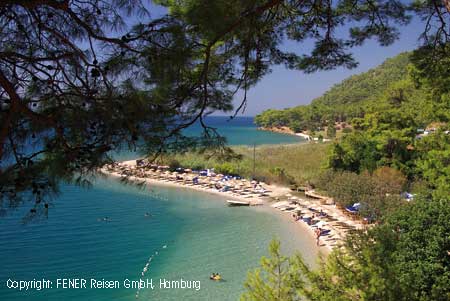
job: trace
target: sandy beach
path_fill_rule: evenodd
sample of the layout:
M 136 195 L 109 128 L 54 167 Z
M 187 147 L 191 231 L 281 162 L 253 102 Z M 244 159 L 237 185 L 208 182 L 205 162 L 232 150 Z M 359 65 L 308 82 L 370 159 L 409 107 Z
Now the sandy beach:
M 227 200 L 234 200 L 253 206 L 264 206 L 276 211 L 298 228 L 300 235 L 308 234 L 313 242 L 315 241 L 318 228 L 320 232 L 319 242 L 320 250 L 327 254 L 334 248 L 340 246 L 347 233 L 364 228 L 363 224 L 354 215 L 350 215 L 335 206 L 330 198 L 314 199 L 296 196 L 289 188 L 240 178 L 211 173 L 207 175 L 185 169 L 181 172 L 169 172 L 167 166 L 143 165 L 138 165 L 139 160 L 130 160 L 102 167 L 101 172 L 114 177 L 125 178 L 129 181 L 135 181 L 151 185 L 160 185 L 191 189 L 210 194 L 219 195 Z
M 178 181 L 174 181 L 174 178 L 169 177 L 167 173 L 162 173 L 159 175 L 163 176 L 163 179 L 159 178 L 159 179 L 149 176 L 147 173 L 145 177 L 140 177 L 135 174 L 127 176 L 129 180 L 144 181 L 149 184 L 167 185 L 175 187 L 183 187 L 218 195 L 225 196 L 230 199 L 236 200 L 244 202 L 249 202 L 251 206 L 262 205 L 267 202 L 271 198 L 278 198 L 287 194 L 290 190 L 289 188 L 275 185 L 271 185 L 263 183 L 259 183 L 262 190 L 254 192 L 256 193 L 239 194 L 232 191 L 220 191 L 215 188 L 207 187 L 204 185 L 191 185 Z M 118 177 L 122 177 L 125 175 L 117 170 L 112 170 L 105 167 L 101 169 L 103 173 Z M 118 163 L 121 165 L 132 169 L 136 168 L 136 160 L 129 160 Z M 241 179 L 240 182 L 245 183 L 248 187 L 252 186 L 251 181 L 247 181 L 246 179 Z

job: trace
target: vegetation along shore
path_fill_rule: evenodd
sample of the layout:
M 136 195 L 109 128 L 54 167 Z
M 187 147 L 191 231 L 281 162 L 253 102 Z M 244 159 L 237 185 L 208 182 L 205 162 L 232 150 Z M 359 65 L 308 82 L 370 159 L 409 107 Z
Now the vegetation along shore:
M 232 205 L 270 205 L 315 235 L 317 245 L 331 252 L 319 257 L 317 266 L 308 265 L 300 253 L 288 257 L 280 253 L 280 243 L 274 239 L 259 268 L 249 272 L 240 301 L 450 301 L 450 0 L 348 0 L 320 1 L 276 0 L 179 1 L 99 0 L 0 1 L 0 173 L 0 216 L 24 212 L 26 221 L 50 219 L 59 188 L 67 189 L 66 183 L 87 186 L 101 171 L 138 184 L 163 183 L 229 196 Z M 230 147 L 219 130 L 207 122 L 208 115 L 227 115 L 230 121 L 243 112 L 255 115 L 255 125 L 264 129 L 301 136 L 310 142 L 292 145 Z M 63 261 L 37 249 L 27 237 L 48 238 L 55 230 L 33 232 L 29 226 L 0 238 L 8 246 L 16 241 L 17 250 L 1 257 L 16 270 L 6 271 L 4 278 L 16 275 L 32 279 L 28 263 L 45 261 L 49 267 Z M 51 248 L 76 252 L 64 257 L 64 272 L 79 266 L 82 251 L 105 260 L 112 246 L 108 242 L 88 245 L 66 235 Z M 172 252 L 186 251 L 200 268 L 211 267 L 228 256 L 215 256 L 219 249 L 237 253 L 228 239 L 245 240 L 236 229 L 220 242 L 221 248 L 182 246 Z M 381 65 L 343 80 L 309 103 L 308 93 L 321 93 L 328 88 L 325 78 L 298 77 L 299 83 L 294 75 L 335 70 L 338 77 L 342 75 L 340 68 L 358 68 L 357 58 L 367 58 L 369 65 L 386 59 Z M 223 299 L 229 298 L 234 279 L 204 275 L 210 289 L 193 296 L 168 297 L 172 300 L 215 300 L 219 290 Z M 106 300 L 132 297 L 119 292 L 114 296 L 92 296 L 92 289 L 84 294 L 54 291 L 37 299 L 62 300 L 67 293 L 75 299 Z M 109 241 L 127 241 L 123 258 L 135 256 L 134 241 L 127 240 L 130 233 L 117 226 Z M 144 157 L 130 162 L 114 162 L 114 156 L 123 151 L 140 151 Z M 194 210 L 195 232 L 205 230 L 224 231 L 213 220 L 203 224 Z M 117 275 L 117 264 L 108 270 L 101 264 L 89 266 L 84 272 Z M 78 209 L 85 199 L 77 194 L 68 208 Z M 68 235 L 80 228 L 81 217 L 73 215 L 75 222 Z M 397 47 L 378 49 L 396 43 L 404 32 L 408 37 Z M 108 237 L 99 225 L 93 235 Z M 286 109 L 296 99 L 305 104 Z M 142 278 L 153 258 L 149 258 L 141 274 Z M 15 295 L 15 300 L 28 299 L 28 295 Z M 0 294 L 15 294 L 1 287 Z M 160 231 L 162 227 L 148 227 L 148 231 Z M 252 145 L 250 134 L 243 143 Z M 147 222 L 157 221 L 142 214 Z M 173 274 L 184 271 L 182 264 Z M 286 86 L 289 94 L 279 93 Z M 167 223 L 184 222 L 175 218 Z M 248 255 L 257 249 L 248 247 Z M 92 212 L 99 206 L 89 205 Z
M 100 170 L 105 174 L 118 177 L 125 181 L 129 181 L 150 186 L 156 184 L 177 186 L 220 195 L 236 200 L 238 204 L 246 204 L 251 206 L 266 205 L 284 212 L 303 229 L 308 229 L 312 232 L 320 231 L 320 235 L 316 234 L 317 245 L 326 248 L 325 253 L 329 252 L 335 247 L 342 246 L 344 239 L 348 233 L 364 228 L 368 223 L 357 218 L 356 212 L 349 212 L 342 208 L 336 206 L 332 199 L 322 197 L 320 202 L 317 195 L 314 199 L 296 196 L 286 187 L 243 178 L 235 175 L 216 173 L 212 170 L 195 170 L 164 165 L 151 164 L 145 160 L 130 160 L 105 166 Z
M 324 95 L 344 93 L 347 104 L 342 106 L 323 106 L 328 111 L 320 111 L 320 102 L 327 100 L 325 96 L 310 105 L 281 111 L 271 110 L 258 116 L 255 121 L 264 128 L 278 127 L 280 132 L 301 132 L 316 138 L 317 142 L 288 145 L 247 147 L 243 146 L 231 148 L 224 157 L 193 150 L 161 155 L 153 168 L 149 162 L 136 169 L 121 165 L 108 167 L 114 172 L 120 172 L 126 179 L 130 176 L 140 179 L 152 178 L 194 187 L 198 185 L 206 191 L 214 191 L 236 197 L 241 201 L 252 199 L 253 204 L 267 204 L 287 213 L 294 221 L 306 226 L 330 252 L 328 256 L 320 258 L 319 269 L 313 269 L 305 263 L 299 254 L 286 258 L 279 253 L 279 244 L 276 240 L 269 246 L 270 257 L 263 259 L 260 270 L 250 274 L 245 284 L 247 292 L 242 296 L 242 300 L 259 300 L 261 294 L 279 294 L 283 296 L 280 300 L 295 300 L 297 290 L 312 300 L 410 300 L 449 300 L 448 283 L 450 256 L 450 212 L 447 156 L 450 143 L 448 105 L 448 92 L 445 87 L 446 77 L 428 77 L 420 63 L 428 58 L 421 52 L 405 53 L 366 73 L 347 79 Z M 218 183 L 225 175 L 239 181 L 227 188 Z M 288 186 L 291 191 L 272 195 L 273 184 Z M 291 122 L 301 122 L 300 129 L 293 129 Z M 333 143 L 318 143 L 326 137 Z M 268 285 L 266 291 L 260 291 L 263 285 Z M 417 114 L 416 107 L 422 107 L 421 113 Z M 277 281 L 281 286 L 270 286 Z M 370 81 L 371 85 L 364 84 L 364 80 Z M 333 97 L 335 103 L 340 99 Z
M 314 137 L 333 139 L 332 144 L 311 144 L 324 148 L 317 171 L 300 184 L 332 198 L 337 205 L 353 212 L 373 225 L 346 237 L 344 246 L 333 251 L 326 259 L 322 259 L 320 270 L 311 270 L 299 256 L 288 258 L 280 256 L 278 243 L 274 241 L 270 247 L 270 257 L 261 263 L 264 279 L 259 271 L 249 276 L 246 285 L 248 292 L 243 296 L 242 300 L 258 300 L 259 293 L 265 295 L 260 286 L 271 281 L 281 280 L 284 289 L 273 288 L 269 291 L 283 294 L 282 300 L 294 300 L 298 290 L 309 300 L 450 300 L 450 272 L 450 176 L 449 162 L 450 148 L 450 121 L 449 74 L 448 67 L 438 66 L 429 58 L 434 49 L 422 48 L 415 51 L 401 54 L 366 72 L 349 78 L 336 85 L 310 104 L 282 110 L 267 110 L 255 118 L 257 125 L 264 128 L 277 128 L 296 133 L 305 133 Z M 282 269 L 281 276 L 272 274 L 277 268 Z

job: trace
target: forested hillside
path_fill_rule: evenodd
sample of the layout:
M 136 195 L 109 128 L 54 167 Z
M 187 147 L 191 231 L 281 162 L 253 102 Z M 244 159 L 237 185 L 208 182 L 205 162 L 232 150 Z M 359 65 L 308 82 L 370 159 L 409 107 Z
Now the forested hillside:
M 258 125 L 265 127 L 287 126 L 295 131 L 306 130 L 312 130 L 318 127 L 327 125 L 330 120 L 341 122 L 348 121 L 354 117 L 362 117 L 369 107 L 373 105 L 385 92 L 389 86 L 393 83 L 406 78 L 410 61 L 410 53 L 402 53 L 395 57 L 388 59 L 382 64 L 364 73 L 352 76 L 335 85 L 323 95 L 313 100 L 310 105 L 299 106 L 283 110 L 268 110 L 259 115 L 255 119 Z
M 352 125 L 339 133 L 333 144 L 317 144 L 331 146 L 320 176 L 305 184 L 333 198 L 336 204 L 342 207 L 359 204 L 358 214 L 367 221 L 376 221 L 377 225 L 347 237 L 344 247 L 335 250 L 327 259 L 320 264 L 321 268 L 316 271 L 309 269 L 299 256 L 287 259 L 279 256 L 279 246 L 274 243 L 270 247 L 271 258 L 262 260 L 261 269 L 249 275 L 246 285 L 247 291 L 242 300 L 260 300 L 263 295 L 286 294 L 284 300 L 298 300 L 289 296 L 298 292 L 308 300 L 418 300 L 450 300 L 450 222 L 450 65 L 450 44 L 437 47 L 424 47 L 407 54 L 402 54 L 365 73 L 350 78 L 335 86 L 323 96 L 314 100 L 311 105 L 282 110 L 269 110 L 258 116 L 257 121 L 262 126 L 286 125 L 296 130 L 307 130 L 310 134 L 320 127 L 326 127 L 326 134 L 334 137 L 337 128 L 344 125 L 338 121 L 344 121 Z M 277 283 L 273 290 L 267 290 L 271 283 Z M 287 262 L 280 278 L 280 267 Z
M 336 134 L 337 122 L 345 122 L 351 126 L 341 134 L 332 148 L 328 161 L 328 170 L 351 172 L 361 174 L 367 171 L 371 173 L 382 167 L 389 167 L 401 172 L 408 179 L 409 189 L 420 186 L 436 196 L 447 196 L 450 192 L 450 170 L 448 166 L 450 138 L 449 130 L 450 112 L 450 72 L 447 64 L 435 64 L 434 55 L 429 49 L 423 48 L 409 53 L 403 53 L 386 61 L 380 66 L 362 74 L 350 77 L 334 87 L 321 97 L 314 100 L 310 105 L 281 110 L 269 110 L 256 117 L 256 122 L 263 127 L 287 126 L 296 131 L 307 130 L 310 134 L 327 128 L 322 134 L 333 138 Z
M 388 59 L 379 66 L 361 74 L 352 76 L 346 79 L 340 83 L 334 86 L 322 96 L 312 101 L 312 106 L 329 114 L 337 119 L 341 119 L 345 120 L 346 118 L 361 115 L 369 102 L 377 100 L 392 83 L 397 81 L 406 77 L 407 73 L 407 67 L 409 63 L 409 53 L 403 53 L 395 57 Z

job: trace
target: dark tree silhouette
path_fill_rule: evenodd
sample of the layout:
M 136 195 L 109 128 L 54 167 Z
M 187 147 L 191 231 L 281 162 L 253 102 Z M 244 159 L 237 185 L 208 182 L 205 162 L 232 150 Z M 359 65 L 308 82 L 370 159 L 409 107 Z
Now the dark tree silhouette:
M 183 1 L 154 1 L 168 12 L 162 17 L 154 18 L 149 10 L 153 9 L 139 0 L 51 0 L 12 1 L 0 2 L 0 199 L 3 208 L 20 204 L 20 200 L 32 200 L 35 204 L 34 212 L 48 207 L 42 196 L 56 189 L 59 180 L 86 183 L 99 167 L 111 161 L 110 152 L 123 148 L 135 148 L 137 144 L 152 158 L 163 152 L 184 150 L 194 147 L 213 150 L 226 155 L 225 140 L 204 122 L 204 117 L 217 110 L 230 112 L 231 118 L 246 108 L 247 90 L 266 74 L 274 64 L 283 64 L 290 68 L 311 72 L 343 66 L 350 68 L 357 65 L 350 48 L 360 45 L 367 39 L 376 38 L 382 46 L 391 44 L 398 36 L 398 26 L 407 24 L 410 19 L 408 12 L 420 15 L 428 23 L 421 38 L 428 44 L 446 44 L 448 34 L 446 1 L 421 1 L 407 5 L 399 1 L 373 0 L 304 1 L 290 0 Z M 313 41 L 315 47 L 309 52 L 290 53 L 283 50 L 282 43 L 287 39 L 299 42 Z M 182 130 L 198 121 L 205 129 L 200 137 L 185 137 Z M 235 109 L 232 105 L 233 96 L 240 90 L 244 91 L 241 104 Z M 349 35 L 338 34 L 344 26 L 350 28 Z

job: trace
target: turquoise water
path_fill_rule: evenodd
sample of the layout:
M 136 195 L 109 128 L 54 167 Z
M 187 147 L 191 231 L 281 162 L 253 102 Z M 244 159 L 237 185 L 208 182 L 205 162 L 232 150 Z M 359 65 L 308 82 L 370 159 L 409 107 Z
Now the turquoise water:
M 261 256 L 267 254 L 267 245 L 274 236 L 282 240 L 284 251 L 289 252 L 299 248 L 307 261 L 312 262 L 316 255 L 311 238 L 303 235 L 287 220 L 263 207 L 241 208 L 229 208 L 222 197 L 190 190 L 163 186 L 151 186 L 144 189 L 120 184 L 117 179 L 97 179 L 92 188 L 88 190 L 70 185 L 63 186 L 61 195 L 54 201 L 48 217 L 32 223 L 20 224 L 24 213 L 19 210 L 0 219 L 0 300 L 136 300 L 137 289 L 124 288 L 124 279 L 138 280 L 148 260 L 152 258 L 143 279 L 154 279 L 155 289 L 143 289 L 139 291 L 139 300 L 237 300 L 242 292 L 247 271 L 257 266 Z M 43 278 L 51 280 L 53 285 L 50 289 L 22 291 L 7 288 L 7 280 L 30 280 Z M 200 289 L 159 289 L 160 278 L 176 280 L 200 281 Z M 88 280 L 87 289 L 70 289 L 56 288 L 58 278 L 83 278 Z M 120 287 L 111 289 L 89 288 L 91 278 L 118 281 Z M 226 281 L 214 282 L 207 279 L 212 272 L 220 272 Z M 108 221 L 102 221 L 102 217 L 108 217 Z M 147 211 L 152 217 L 145 217 Z
M 229 145 L 256 145 L 279 144 L 287 144 L 300 143 L 306 141 L 302 138 L 294 135 L 275 133 L 273 132 L 257 130 L 257 128 L 253 121 L 253 117 L 237 117 L 231 120 L 227 117 L 215 116 L 210 116 L 205 118 L 206 124 L 211 127 L 216 128 L 220 134 L 226 138 Z M 114 156 L 118 160 L 129 160 L 143 155 L 138 152 L 132 152 L 126 151 Z M 196 123 L 184 132 L 187 135 L 197 135 L 201 130 L 200 125 Z
M 295 135 L 283 134 L 257 130 L 256 126 L 253 122 L 253 117 L 237 117 L 231 120 L 226 117 L 211 116 L 206 118 L 206 123 L 210 126 L 218 129 L 219 133 L 227 138 L 229 144 L 234 145 L 250 145 L 257 144 L 255 145 L 272 144 L 288 144 L 302 142 L 304 139 Z M 199 132 L 200 127 L 197 123 L 196 125 L 188 129 L 187 133 L 190 134 Z

